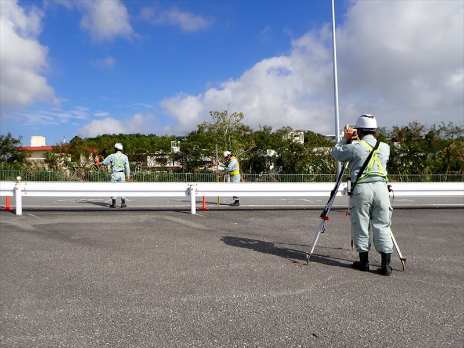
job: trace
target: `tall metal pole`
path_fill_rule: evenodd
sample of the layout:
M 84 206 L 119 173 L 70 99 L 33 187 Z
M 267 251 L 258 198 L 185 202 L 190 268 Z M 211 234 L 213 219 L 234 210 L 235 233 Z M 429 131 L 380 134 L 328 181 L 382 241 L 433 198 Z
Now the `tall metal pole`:
M 215 147 L 216 153 L 216 182 L 219 182 L 219 161 L 218 150 L 218 146 L 216 143 Z M 217 205 L 220 205 L 220 198 L 218 195 L 217 200 Z
M 336 43 L 336 34 L 335 15 L 334 0 L 332 0 L 332 33 L 333 55 L 333 65 L 334 87 L 334 93 L 335 115 L 335 128 L 336 142 L 338 143 L 340 140 L 340 134 L 339 113 L 338 90 L 337 62 Z M 341 169 L 341 163 L 337 160 L 337 177 L 340 173 Z

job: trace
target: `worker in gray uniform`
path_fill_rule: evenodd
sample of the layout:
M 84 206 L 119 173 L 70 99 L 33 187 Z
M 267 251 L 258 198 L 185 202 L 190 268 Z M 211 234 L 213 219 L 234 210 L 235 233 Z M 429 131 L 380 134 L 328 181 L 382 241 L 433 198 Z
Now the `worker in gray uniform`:
M 226 151 L 222 154 L 226 162 L 225 163 L 225 167 L 224 174 L 228 174 L 230 178 L 230 182 L 235 183 L 239 183 L 241 179 L 239 164 L 237 159 L 233 156 L 232 155 L 230 151 Z M 239 206 L 240 204 L 239 197 L 237 196 L 233 196 L 233 198 L 234 202 L 229 205 L 231 206 Z
M 390 151 L 389 145 L 382 143 L 376 148 L 377 141 L 374 136 L 377 128 L 377 121 L 371 114 L 364 114 L 358 118 L 355 127 L 360 141 L 352 142 L 353 128 L 345 128 L 343 137 L 330 152 L 336 160 L 343 162 L 350 161 L 350 177 L 352 185 L 350 205 L 350 215 L 352 232 L 354 244 L 361 260 L 353 263 L 353 267 L 362 271 L 369 271 L 369 262 L 368 255 L 371 245 L 369 235 L 369 227 L 371 226 L 373 233 L 374 248 L 381 254 L 381 266 L 379 273 L 388 277 L 391 273 L 390 263 L 393 245 L 390 226 L 391 226 L 392 209 L 388 191 L 386 166 L 389 159 Z M 369 162 L 365 163 L 372 150 L 373 152 Z M 365 170 L 357 177 L 363 166 L 365 166 Z
M 127 176 L 127 181 L 130 181 L 130 169 L 128 157 L 122 153 L 123 147 L 122 143 L 116 143 L 114 146 L 116 152 L 108 156 L 101 162 L 100 161 L 99 165 L 111 166 L 111 182 L 125 182 Z M 121 208 L 126 208 L 126 197 L 122 196 L 121 199 Z M 116 201 L 117 197 L 111 197 L 112 201 L 110 208 L 116 208 Z

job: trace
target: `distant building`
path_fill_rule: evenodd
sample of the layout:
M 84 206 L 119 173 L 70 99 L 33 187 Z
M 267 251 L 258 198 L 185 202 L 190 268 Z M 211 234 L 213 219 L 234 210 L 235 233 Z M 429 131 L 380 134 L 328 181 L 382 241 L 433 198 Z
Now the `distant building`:
M 304 131 L 291 131 L 293 132 L 289 132 L 286 136 L 286 139 L 295 142 L 295 143 L 304 144 Z
M 325 140 L 332 141 L 334 141 L 335 143 L 336 139 L 336 135 L 330 134 L 331 135 L 326 135 L 324 136 Z
M 26 146 L 22 147 L 23 149 L 28 150 L 30 154 L 27 160 L 33 163 L 44 163 L 45 161 L 45 152 L 50 151 L 54 148 L 51 146 L 46 146 L 46 141 L 45 137 L 41 136 L 31 136 L 31 146 Z
M 147 167 L 159 170 L 166 170 L 170 171 L 175 170 L 181 170 L 182 166 L 178 159 L 177 159 L 172 155 L 180 152 L 180 141 L 171 141 L 171 153 L 165 153 L 161 151 L 152 156 L 147 156 Z
M 171 141 L 171 153 L 176 153 L 180 152 L 180 141 Z

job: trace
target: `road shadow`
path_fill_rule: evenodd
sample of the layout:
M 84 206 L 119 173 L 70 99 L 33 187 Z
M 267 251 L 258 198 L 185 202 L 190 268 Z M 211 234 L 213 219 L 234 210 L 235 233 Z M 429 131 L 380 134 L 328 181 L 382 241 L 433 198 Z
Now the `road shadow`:
M 98 201 L 86 200 L 80 200 L 75 202 L 78 204 L 89 204 L 104 207 L 109 207 L 111 203 Z
M 277 256 L 291 261 L 292 263 L 305 264 L 307 260 L 305 251 L 298 250 L 283 246 L 287 244 L 276 243 L 240 237 L 228 236 L 224 236 L 220 238 L 224 243 L 231 246 L 254 250 L 254 251 Z M 327 255 L 313 254 L 308 262 L 315 262 L 338 267 L 349 268 L 351 264 L 347 264 L 348 260 L 334 257 Z
M 287 259 L 291 261 L 306 261 L 306 253 L 302 251 L 288 248 L 284 247 L 280 247 L 275 244 L 271 242 L 257 240 L 239 237 L 228 236 L 224 236 L 220 238 L 225 244 L 237 247 L 249 249 L 259 252 L 273 255 L 281 257 Z
M 352 268 L 352 262 L 353 261 L 342 258 L 340 258 L 328 255 L 324 255 L 313 253 L 310 258 L 309 263 L 318 263 L 326 265 L 339 267 L 346 268 Z

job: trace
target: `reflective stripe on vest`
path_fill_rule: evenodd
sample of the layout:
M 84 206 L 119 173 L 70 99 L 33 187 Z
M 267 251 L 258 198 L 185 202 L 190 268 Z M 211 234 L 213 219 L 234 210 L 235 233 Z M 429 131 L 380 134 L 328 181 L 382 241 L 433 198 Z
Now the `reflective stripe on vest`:
M 232 171 L 227 174 L 231 175 L 239 175 L 240 173 L 240 167 L 238 161 L 235 157 L 232 157 L 231 160 L 234 159 L 236 160 L 238 169 L 236 171 Z
M 122 153 L 120 152 L 119 151 L 116 155 L 116 160 L 114 165 L 114 169 L 124 169 L 124 161 L 122 157 Z
M 364 179 L 371 176 L 379 176 L 383 178 L 387 179 L 387 176 L 385 171 L 378 157 L 378 153 L 380 149 L 380 145 L 374 152 L 364 172 L 361 176 L 361 177 L 356 181 L 359 182 Z M 374 149 L 368 143 L 362 140 L 359 142 L 363 144 L 371 151 Z M 378 167 L 378 171 L 372 171 L 372 168 L 374 163 L 376 163 Z

